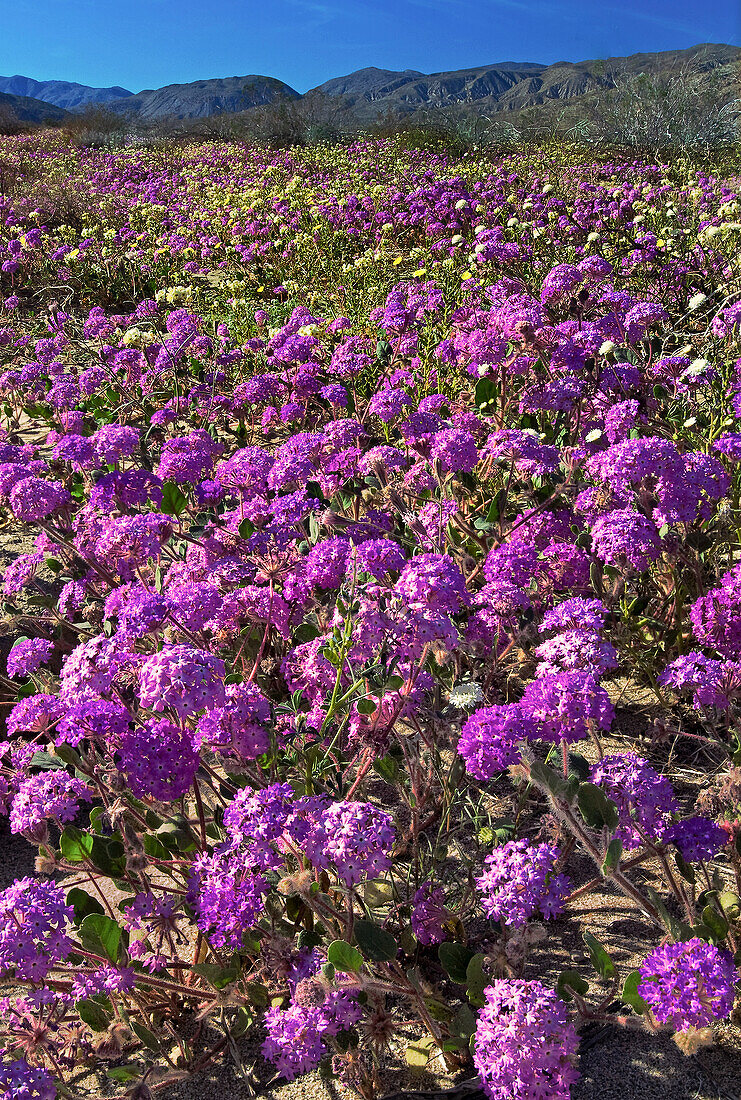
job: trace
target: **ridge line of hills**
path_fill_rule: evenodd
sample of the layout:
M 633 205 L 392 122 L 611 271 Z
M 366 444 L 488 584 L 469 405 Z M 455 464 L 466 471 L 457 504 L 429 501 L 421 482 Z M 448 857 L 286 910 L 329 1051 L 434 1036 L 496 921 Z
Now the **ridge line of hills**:
M 24 76 L 0 77 L 0 106 L 13 114 L 18 121 L 39 124 L 59 124 L 81 110 L 100 107 L 132 119 L 150 122 L 159 119 L 183 120 L 237 113 L 280 100 L 294 101 L 318 96 L 335 101 L 362 123 L 369 123 L 384 115 L 409 116 L 418 111 L 462 105 L 491 112 L 512 112 L 558 100 L 573 100 L 613 86 L 622 76 L 671 75 L 686 67 L 715 80 L 718 87 L 733 99 L 740 98 L 741 47 L 705 43 L 684 50 L 634 54 L 630 56 L 546 65 L 533 62 L 506 62 L 427 74 L 411 69 L 398 71 L 369 67 L 326 81 L 303 95 L 279 79 L 261 75 L 223 77 L 171 85 L 134 93 L 122 87 L 97 88 L 66 81 L 37 81 Z

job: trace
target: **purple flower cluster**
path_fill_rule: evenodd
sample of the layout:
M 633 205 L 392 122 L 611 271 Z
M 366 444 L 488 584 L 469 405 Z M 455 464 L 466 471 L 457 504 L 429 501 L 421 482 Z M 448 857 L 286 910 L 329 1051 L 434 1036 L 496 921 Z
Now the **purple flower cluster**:
M 495 706 L 478 709 L 463 725 L 457 748 L 459 754 L 465 762 L 467 771 L 477 779 L 488 781 L 512 764 L 519 762 L 521 758 L 520 746 L 523 741 L 537 736 L 535 723 L 517 704 Z
M 659 774 L 643 759 L 631 753 L 607 755 L 591 768 L 590 778 L 592 782 L 602 787 L 607 795 L 614 803 L 618 811 L 619 823 L 615 835 L 621 839 L 626 850 L 633 850 L 646 842 L 657 843 L 662 840 L 671 815 L 677 812 L 679 807 L 669 780 Z
M 7 658 L 7 671 L 9 676 L 18 678 L 27 676 L 35 671 L 43 664 L 47 662 L 54 649 L 54 642 L 38 638 L 21 640 L 14 645 Z
M 268 700 L 257 687 L 249 683 L 227 684 L 224 705 L 205 710 L 198 723 L 198 732 L 201 742 L 222 753 L 233 754 L 242 759 L 254 759 L 267 751 L 270 744 L 270 733 L 267 727 L 271 716 L 271 708 Z
M 436 944 L 442 942 L 446 937 L 446 926 L 451 920 L 451 914 L 445 904 L 445 895 L 442 887 L 432 887 L 430 883 L 426 881 L 413 895 L 413 907 L 411 917 L 412 930 L 418 942 L 424 945 Z
M 165 718 L 131 729 L 127 728 L 120 738 L 119 749 L 119 763 L 136 797 L 151 797 L 161 801 L 169 801 L 182 797 L 191 787 L 199 765 L 199 756 L 194 746 L 192 734 L 187 730 L 173 724 Z
M 56 1100 L 57 1090 L 54 1080 L 47 1071 L 40 1067 L 30 1065 L 24 1058 L 13 1061 L 0 1063 L 0 1100 Z
M 531 845 L 525 840 L 507 842 L 486 856 L 484 873 L 476 880 L 476 886 L 482 896 L 482 906 L 486 915 L 510 927 L 521 928 L 536 912 L 548 920 L 563 912 L 563 902 L 569 890 L 569 881 L 565 875 L 554 872 L 554 865 L 560 854 L 558 849 L 546 843 Z
M 720 711 L 727 711 L 741 690 L 741 662 L 734 660 L 718 660 L 707 657 L 695 650 L 672 661 L 659 676 L 659 684 L 670 685 L 679 692 L 689 689 L 693 691 L 693 706 L 699 710 L 705 707 L 713 707 Z
M 196 925 L 217 948 L 239 949 L 245 932 L 254 927 L 264 912 L 264 900 L 269 888 L 265 877 L 254 872 L 252 858 L 247 850 L 225 847 L 209 855 L 202 855 L 193 865 L 189 888 L 189 899 L 196 911 Z
M 348 886 L 356 885 L 363 880 L 377 878 L 391 866 L 391 850 L 395 837 L 392 816 L 369 803 L 357 802 L 333 802 L 315 821 L 308 837 L 303 846 L 307 855 L 316 866 L 334 868 L 340 880 Z
M 0 893 L 0 974 L 34 982 L 42 982 L 51 967 L 63 961 L 73 946 L 67 934 L 73 917 L 73 910 L 66 902 L 62 888 L 54 883 L 24 877 Z
M 675 823 L 665 830 L 662 839 L 663 844 L 674 844 L 685 861 L 692 862 L 713 859 L 729 840 L 729 832 L 711 820 L 701 816 L 695 816 Z
M 92 790 L 86 783 L 62 770 L 53 770 L 32 775 L 22 781 L 13 799 L 10 812 L 11 832 L 22 834 L 33 840 L 45 836 L 45 823 L 50 820 L 60 823 L 71 821 L 76 817 L 81 801 L 90 801 L 93 796 Z
M 608 564 L 621 568 L 630 568 L 642 573 L 660 555 L 661 545 L 656 526 L 640 513 L 627 509 L 610 512 L 598 518 L 592 527 L 591 532 L 594 551 L 601 560 Z
M 535 725 L 535 737 L 549 742 L 570 744 L 588 736 L 590 723 L 595 730 L 610 730 L 614 717 L 614 710 L 606 690 L 599 684 L 592 673 L 582 670 L 547 674 L 527 685 L 520 704 L 522 711 Z
M 210 707 L 222 705 L 225 699 L 224 679 L 225 671 L 224 661 L 204 651 L 185 645 L 173 645 L 165 648 L 146 659 L 141 666 L 139 676 L 139 691 L 141 704 L 157 712 L 172 710 L 180 719 L 187 719 L 193 714 Z
M 579 1077 L 575 1064 L 579 1040 L 573 1025 L 569 1022 L 565 1003 L 552 991 L 539 982 L 514 979 L 499 979 L 485 990 L 486 1003 L 479 1013 L 474 1041 L 474 1062 L 487 1097 L 494 1100 L 568 1100 L 572 1086 Z
M 715 1021 L 725 1018 L 733 1007 L 737 975 L 733 960 L 728 952 L 698 938 L 693 938 L 686 941 L 659 947 L 649 954 L 639 968 L 641 977 L 638 992 L 649 1006 L 656 1020 L 662 1024 L 669 1024 L 676 1030 L 708 1027 Z
M 735 661 L 741 657 L 741 565 L 737 565 L 722 577 L 720 586 L 712 589 L 705 595 L 698 598 L 691 606 L 690 615 L 694 634 L 700 643 L 715 650 L 723 656 Z

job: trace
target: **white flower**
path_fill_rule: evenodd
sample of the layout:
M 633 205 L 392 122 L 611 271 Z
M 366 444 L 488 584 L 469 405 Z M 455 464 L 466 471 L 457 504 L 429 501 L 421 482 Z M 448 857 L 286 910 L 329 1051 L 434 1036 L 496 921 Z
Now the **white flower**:
M 474 682 L 464 682 L 453 687 L 450 692 L 448 702 L 454 707 L 458 709 L 466 709 L 474 707 L 483 701 L 483 692 L 480 685 Z

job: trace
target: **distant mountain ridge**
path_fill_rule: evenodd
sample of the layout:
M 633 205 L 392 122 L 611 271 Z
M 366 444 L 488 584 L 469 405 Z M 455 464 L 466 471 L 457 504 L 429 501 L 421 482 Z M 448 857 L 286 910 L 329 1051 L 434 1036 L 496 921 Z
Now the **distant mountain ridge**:
M 510 111 L 541 105 L 551 99 L 573 99 L 605 87 L 612 87 L 620 75 L 637 75 L 644 71 L 653 73 L 677 71 L 685 64 L 704 71 L 737 66 L 741 60 L 741 48 L 722 44 L 702 44 L 685 50 L 635 54 L 630 56 L 578 62 L 559 62 L 547 66 L 534 63 L 501 63 L 426 75 L 413 70 L 398 72 L 369 68 L 327 81 L 311 91 L 333 97 L 341 97 L 359 118 L 368 122 L 386 112 L 408 116 L 421 109 L 444 108 L 459 104 L 478 104 L 490 110 Z M 727 74 L 732 81 L 734 73 Z
M 17 75 L 10 77 L 0 77 L 0 92 L 35 99 L 52 104 L 65 110 L 72 110 L 92 104 L 101 104 L 132 96 L 133 92 L 121 87 L 97 88 L 61 80 L 38 81 L 24 76 Z
M 4 93 L 0 92 L 0 134 L 6 128 L 13 129 L 13 123 L 36 125 L 61 124 L 69 115 L 68 111 L 49 103 L 34 98 Z
M 301 94 L 283 82 L 274 78 L 260 75 L 249 76 L 208 79 L 184 84 L 173 84 L 157 89 L 143 91 L 124 100 L 117 100 L 107 104 L 110 110 L 148 120 L 166 117 L 180 119 L 188 119 L 206 117 L 224 113 L 234 113 L 270 103 L 277 98 L 299 99 Z
M 148 122 L 160 119 L 186 120 L 238 113 L 279 101 L 294 101 L 319 95 L 338 102 L 363 125 L 386 115 L 404 117 L 433 110 L 460 109 L 490 113 L 515 112 L 557 101 L 574 101 L 611 87 L 623 76 L 668 75 L 688 67 L 715 79 L 722 93 L 740 100 L 741 47 L 705 43 L 684 50 L 634 54 L 629 56 L 545 65 L 533 62 L 502 62 L 459 70 L 427 74 L 411 69 L 399 71 L 368 67 L 328 80 L 303 96 L 288 84 L 269 76 L 255 75 L 214 78 L 144 90 L 135 94 L 122 87 L 96 88 L 64 81 L 36 81 L 24 76 L 0 77 L 0 105 L 13 110 L 20 121 L 59 123 L 67 114 L 94 104 L 133 119 Z

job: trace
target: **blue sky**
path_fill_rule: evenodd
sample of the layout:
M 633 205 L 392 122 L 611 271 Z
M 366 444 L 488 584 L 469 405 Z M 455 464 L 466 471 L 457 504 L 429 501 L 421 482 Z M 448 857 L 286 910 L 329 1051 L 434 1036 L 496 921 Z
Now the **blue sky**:
M 700 42 L 741 43 L 740 0 L 495 0 L 210 0 L 6 0 L 0 0 L 0 74 L 71 80 L 96 86 L 122 85 L 134 91 L 207 77 L 258 74 L 276 76 L 302 92 L 328 78 L 370 65 L 392 69 L 414 68 L 427 73 L 509 60 L 548 62 L 624 55 L 635 52 L 685 48 Z

